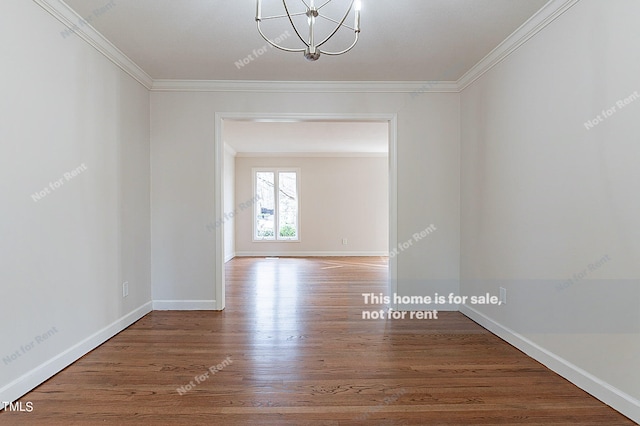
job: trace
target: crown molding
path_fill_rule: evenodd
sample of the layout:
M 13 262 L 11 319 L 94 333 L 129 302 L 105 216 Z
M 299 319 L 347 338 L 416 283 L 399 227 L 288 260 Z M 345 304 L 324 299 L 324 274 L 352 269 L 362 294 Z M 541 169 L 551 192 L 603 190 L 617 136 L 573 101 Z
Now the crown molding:
M 392 82 L 370 81 L 265 81 L 219 80 L 160 80 L 153 81 L 152 91 L 206 92 L 240 92 L 293 93 L 391 93 L 458 92 L 458 87 L 455 81 L 412 81 Z
M 457 82 L 458 91 L 462 91 L 478 79 L 484 74 L 509 56 L 530 39 L 580 1 L 581 0 L 549 0 L 541 9 L 503 41 L 459 79 Z
M 87 22 L 82 25 L 77 25 L 77 23 L 82 22 L 83 18 L 79 15 L 62 0 L 32 0 L 68 28 L 76 35 L 85 41 L 121 69 L 136 80 L 145 87 L 150 90 L 153 84 L 153 79 L 141 68 L 108 40 Z

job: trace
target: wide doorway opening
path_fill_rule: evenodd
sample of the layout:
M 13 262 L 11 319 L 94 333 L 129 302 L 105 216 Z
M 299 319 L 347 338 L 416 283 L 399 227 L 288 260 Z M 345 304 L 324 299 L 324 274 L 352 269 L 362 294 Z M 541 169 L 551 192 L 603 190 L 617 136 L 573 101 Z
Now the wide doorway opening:
M 228 113 L 216 115 L 216 210 L 218 219 L 216 229 L 216 308 L 222 310 L 226 305 L 226 288 L 225 263 L 233 259 L 262 258 L 276 262 L 281 258 L 323 258 L 327 269 L 340 269 L 350 258 L 361 267 L 388 268 L 386 292 L 393 293 L 397 266 L 394 257 L 388 258 L 389 248 L 396 245 L 397 202 L 396 172 L 396 123 L 394 115 L 240 115 Z

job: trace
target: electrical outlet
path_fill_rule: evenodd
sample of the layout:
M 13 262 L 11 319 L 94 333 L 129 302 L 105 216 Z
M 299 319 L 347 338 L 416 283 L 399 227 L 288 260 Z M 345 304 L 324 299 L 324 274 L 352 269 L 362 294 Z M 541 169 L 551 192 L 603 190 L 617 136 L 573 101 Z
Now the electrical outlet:
M 342 240 L 342 244 L 345 245 L 349 244 L 348 243 L 348 242 L 347 238 L 343 238 Z
M 126 281 L 122 284 L 123 298 L 124 298 L 128 296 L 129 294 L 129 285 L 128 281 Z
M 506 304 L 507 295 L 507 291 L 506 288 L 502 287 L 499 288 L 500 292 L 499 300 L 502 304 Z

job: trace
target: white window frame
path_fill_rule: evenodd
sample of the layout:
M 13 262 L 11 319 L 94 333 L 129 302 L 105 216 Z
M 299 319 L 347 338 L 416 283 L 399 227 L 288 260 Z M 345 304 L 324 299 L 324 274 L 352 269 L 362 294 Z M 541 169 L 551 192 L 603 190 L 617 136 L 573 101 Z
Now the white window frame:
M 259 242 L 280 243 L 293 242 L 297 243 L 301 241 L 301 227 L 300 216 L 301 204 L 300 183 L 301 177 L 300 168 L 290 167 L 254 167 L 252 170 L 252 192 L 254 199 L 257 199 L 257 173 L 262 172 L 274 172 L 274 239 L 257 238 L 256 219 L 257 205 L 253 208 L 252 219 L 252 242 Z M 296 217 L 297 231 L 297 238 L 279 237 L 279 224 L 280 198 L 278 193 L 279 187 L 279 173 L 284 172 L 296 173 L 296 191 L 298 204 Z

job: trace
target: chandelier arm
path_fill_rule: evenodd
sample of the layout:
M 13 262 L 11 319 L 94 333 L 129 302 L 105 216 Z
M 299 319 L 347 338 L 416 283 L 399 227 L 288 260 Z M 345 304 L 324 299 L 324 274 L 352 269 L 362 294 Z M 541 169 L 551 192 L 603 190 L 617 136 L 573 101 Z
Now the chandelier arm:
M 339 24 L 344 27 L 349 29 L 353 31 L 356 31 L 356 29 L 346 24 L 341 24 L 340 21 L 335 20 L 329 17 L 319 14 L 318 16 L 323 18 L 334 23 Z
M 265 20 L 281 18 L 286 18 L 289 16 L 285 14 L 286 15 L 277 15 L 266 17 L 262 17 L 259 19 L 264 20 Z M 291 14 L 292 18 L 294 16 L 296 16 L 306 15 L 306 12 L 299 12 L 297 13 Z
M 353 7 L 354 1 L 355 0 L 351 0 L 350 6 L 349 7 L 346 13 L 340 22 L 336 27 L 332 33 L 324 39 L 321 43 L 317 44 L 318 48 L 327 42 L 330 38 L 334 36 L 335 34 L 340 28 L 344 23 L 344 22 L 350 13 Z
M 296 34 L 303 43 L 308 47 L 311 45 L 300 35 L 300 34 L 292 19 L 291 15 L 288 9 L 286 2 L 286 0 L 283 0 L 283 4 L 288 18 Z M 303 51 L 306 49 L 302 49 L 301 51 Z
M 332 1 L 333 0 L 328 0 L 320 6 L 315 9 L 318 10 L 318 11 L 326 5 Z M 304 0 L 303 1 L 304 3 Z
M 307 9 L 310 9 L 310 7 L 305 0 L 301 0 L 301 1 L 305 6 Z
M 307 49 L 293 49 L 280 46 L 271 41 L 270 39 L 265 36 L 260 27 L 260 21 L 257 21 L 257 27 L 260 34 L 264 40 L 274 47 L 284 51 L 291 52 L 303 52 Z
M 359 39 L 359 33 L 356 33 L 356 37 L 352 45 L 346 49 L 342 51 L 338 52 L 329 52 L 321 50 L 319 50 L 320 52 L 321 53 L 326 55 L 333 56 L 341 55 L 345 53 L 346 53 L 355 47 Z

